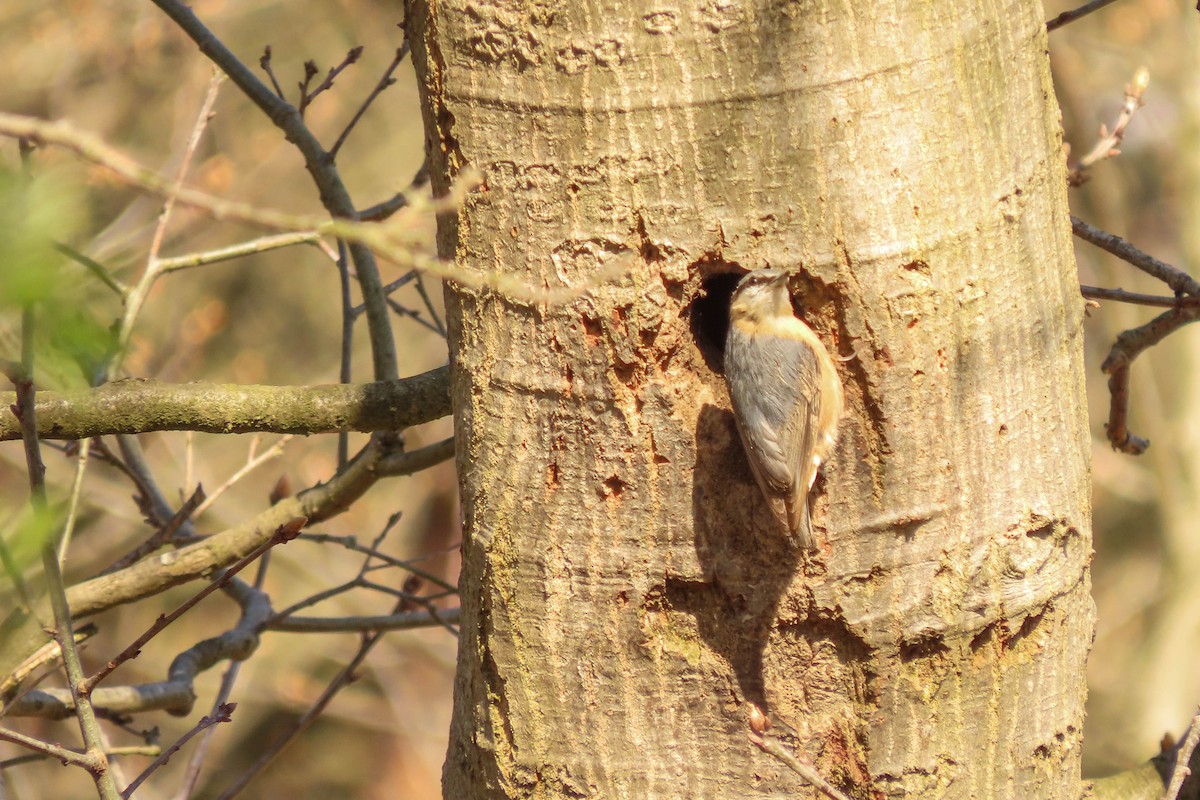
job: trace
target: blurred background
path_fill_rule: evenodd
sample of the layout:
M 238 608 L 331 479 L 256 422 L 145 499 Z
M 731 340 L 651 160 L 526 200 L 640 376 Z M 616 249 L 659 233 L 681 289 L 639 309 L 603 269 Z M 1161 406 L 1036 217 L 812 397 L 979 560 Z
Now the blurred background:
M 1112 452 L 1102 434 L 1109 398 L 1099 366 L 1117 333 L 1153 318 L 1155 310 L 1105 302 L 1086 321 L 1094 461 L 1097 633 L 1089 668 L 1090 699 L 1085 738 L 1085 774 L 1104 774 L 1152 756 L 1164 733 L 1180 734 L 1200 698 L 1200 674 L 1192 667 L 1200 647 L 1200 537 L 1193 521 L 1200 518 L 1200 332 L 1184 330 L 1141 358 L 1134 367 L 1130 427 L 1154 443 L 1140 459 Z M 1200 155 L 1193 151 L 1200 120 L 1200 19 L 1190 4 L 1160 0 L 1125 0 L 1051 34 L 1050 52 L 1067 141 L 1080 156 L 1113 124 L 1137 68 L 1148 67 L 1151 83 L 1117 157 L 1092 168 L 1092 181 L 1071 191 L 1073 213 L 1186 270 L 1200 257 L 1200 178 Z M 69 1 L 52 5 L 0 2 L 0 110 L 70 120 L 165 174 L 175 174 L 210 80 L 210 65 L 162 13 L 143 0 Z M 335 265 L 316 247 L 296 247 L 168 275 L 159 281 L 138 321 L 125 364 L 130 376 L 288 385 L 337 382 L 340 339 L 339 282 Z M 245 792 L 247 797 L 437 798 L 447 733 L 456 640 L 445 629 L 390 634 L 370 655 L 356 682 Z M 324 73 L 360 44 L 364 53 L 307 112 L 308 124 L 328 146 L 381 76 L 402 40 L 398 3 L 363 0 L 235 3 L 195 0 L 194 11 L 250 67 L 271 44 L 273 70 L 292 101 L 308 58 Z M 268 634 L 237 680 L 235 723 L 217 729 L 198 797 L 213 797 L 255 759 L 257 750 L 306 709 L 359 645 L 355 635 Z M 189 174 L 190 182 L 210 193 L 268 207 L 320 215 L 322 208 L 297 152 L 235 88 L 225 83 Z M 456 581 L 459 519 L 452 464 L 414 476 L 383 481 L 349 512 L 319 528 L 371 541 L 395 512 L 402 515 L 380 549 Z M 64 222 L 68 242 L 132 283 L 142 269 L 162 204 L 114 183 L 60 151 L 41 151 L 33 169 L 79 190 L 77 207 Z M 360 209 L 406 188 L 423 161 L 422 127 L 411 69 L 406 60 L 338 156 L 340 171 Z M 90 574 L 122 553 L 146 531 L 125 479 L 101 463 L 86 471 L 80 527 L 66 567 L 69 579 Z M 170 433 L 142 437 L 156 475 L 174 503 L 200 482 L 211 492 L 244 464 L 251 447 L 263 452 L 281 438 Z M 289 439 L 279 455 L 236 483 L 197 521 L 201 532 L 217 531 L 259 512 L 280 476 L 298 490 L 330 476 L 336 465 L 335 436 Z M 266 585 L 278 608 L 355 575 L 362 558 L 334 547 L 298 542 L 276 549 Z M 238 609 L 214 596 L 113 676 L 113 683 L 156 682 L 175 653 L 230 626 Z M 107 613 L 84 656 L 95 668 L 192 589 L 184 586 L 161 599 Z M 94 796 L 82 772 L 47 763 L 6 770 L 0 797 L 29 798 Z M 162 251 L 169 256 L 237 243 L 260 232 L 177 208 Z M 1076 241 L 1081 283 L 1161 294 L 1164 287 L 1085 243 Z M 445 339 L 416 320 L 394 319 L 403 375 L 445 364 Z M 28 493 L 21 447 L 0 444 L 0 532 L 10 525 Z M 105 325 L 120 314 L 118 301 L 81 271 L 68 274 L 73 304 Z M 316 609 L 331 616 L 388 612 L 393 599 L 361 592 L 342 595 Z M 136 796 L 171 798 L 189 754 L 185 750 Z M 64 497 L 74 470 L 71 457 L 46 453 L 52 496 Z M 149 713 L 131 727 L 158 726 L 160 741 L 170 743 L 195 721 Z M 452 432 L 447 419 L 408 434 L 411 448 L 435 442 Z M 206 712 L 223 670 L 214 668 L 199 679 L 196 716 Z M 365 328 L 360 321 L 355 349 L 355 381 L 371 378 Z M 22 724 L 44 738 L 74 741 L 75 723 Z M 18 163 L 15 145 L 0 141 L 0 164 L 11 171 Z M 423 307 L 412 285 L 395 296 L 408 308 Z M 147 760 L 129 757 L 122 766 L 131 777 Z M 1051 1 L 1047 18 L 1076 5 Z M 383 262 L 385 282 L 403 273 Z M 20 754 L 0 745 L 0 760 Z

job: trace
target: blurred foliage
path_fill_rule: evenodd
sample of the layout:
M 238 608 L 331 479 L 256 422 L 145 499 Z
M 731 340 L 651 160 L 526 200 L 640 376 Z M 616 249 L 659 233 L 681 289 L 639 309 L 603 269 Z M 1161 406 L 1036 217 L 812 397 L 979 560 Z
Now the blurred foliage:
M 63 518 L 62 509 L 52 504 L 39 507 L 26 504 L 9 524 L 5 526 L 2 535 L 8 558 L 5 568 L 15 568 L 27 582 L 32 572 L 40 561 L 40 555 L 43 544 L 51 539 L 62 526 Z M 6 591 L 14 584 L 6 581 L 3 585 Z
M 108 327 L 95 315 L 95 308 L 105 304 L 99 293 L 107 290 L 97 282 L 89 279 L 83 266 L 67 261 L 53 246 L 58 237 L 71 238 L 86 225 L 85 187 L 73 184 L 70 178 L 54 171 L 36 177 L 24 175 L 9 165 L 0 162 L 0 259 L 4 279 L 0 283 L 0 358 L 15 362 L 21 361 L 21 321 L 24 308 L 33 308 L 35 318 L 34 343 L 35 383 L 42 389 L 82 388 L 88 386 L 113 345 Z M 114 313 L 115 302 L 108 300 L 108 313 Z

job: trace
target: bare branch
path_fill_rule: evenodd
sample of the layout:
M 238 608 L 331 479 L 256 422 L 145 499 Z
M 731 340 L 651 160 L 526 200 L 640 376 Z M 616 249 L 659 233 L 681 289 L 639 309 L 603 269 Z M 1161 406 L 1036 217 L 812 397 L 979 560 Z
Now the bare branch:
M 357 220 L 355 205 L 328 154 L 305 124 L 299 110 L 267 87 L 202 23 L 189 6 L 179 0 L 154 0 L 155 4 L 193 40 L 204 54 L 232 80 L 253 103 L 258 106 L 298 149 L 318 189 L 323 205 L 334 218 Z M 386 380 L 398 377 L 396 351 L 378 269 L 373 253 L 361 243 L 351 245 L 351 254 L 360 276 L 364 298 L 368 305 L 368 322 L 376 380 Z
M 232 800 L 260 773 L 273 762 L 292 740 L 308 728 L 317 717 L 321 714 L 337 694 L 354 680 L 357 671 L 369 653 L 382 637 L 382 633 L 377 632 L 363 636 L 360 646 L 355 654 L 307 711 L 280 737 L 265 747 L 259 759 L 228 788 L 219 796 L 218 800 Z
M 226 586 L 237 573 L 266 553 L 271 547 L 293 540 L 308 521 L 306 517 L 296 517 L 280 525 L 269 539 L 225 570 L 218 578 L 182 603 L 169 613 L 160 615 L 148 629 L 116 657 L 112 659 L 100 670 L 88 678 L 82 688 L 90 691 L 119 666 L 137 655 L 143 646 L 169 625 L 210 594 Z M 178 668 L 173 664 L 172 672 Z
M 409 572 L 449 592 L 457 592 L 456 587 L 438 576 L 416 567 L 415 562 L 429 557 L 428 555 L 412 559 L 399 559 L 359 543 L 356 537 L 317 533 L 304 533 L 300 535 L 300 540 L 318 543 L 333 543 L 352 551 L 366 555 L 389 566 L 395 567 Z
M 1142 251 L 1120 237 L 1097 228 L 1072 215 L 1071 220 L 1074 235 L 1092 244 L 1121 259 L 1163 282 L 1175 292 L 1200 297 L 1200 284 L 1185 271 L 1157 259 Z
M 455 450 L 454 439 L 450 437 L 439 442 L 416 450 L 392 453 L 384 457 L 378 467 L 380 475 L 395 476 L 409 475 L 423 470 L 454 457 Z
M 67 600 L 65 586 L 58 555 L 57 538 L 47 529 L 40 544 L 42 566 L 53 619 L 51 637 L 58 644 L 67 676 L 85 749 L 86 762 L 82 764 L 91 775 L 101 800 L 115 800 L 118 796 L 116 785 L 105 754 L 103 739 L 87 689 L 82 683 L 84 677 L 73 627 L 72 611 Z M 33 345 L 35 318 L 33 306 L 27 305 L 23 308 L 21 361 L 18 373 L 10 376 L 16 389 L 15 403 L 10 408 L 16 418 L 23 442 L 30 485 L 30 504 L 36 514 L 44 514 L 48 511 L 44 465 L 42 461 L 36 422 L 36 391 L 34 387 L 34 356 Z
M 0 740 L 7 741 L 59 761 L 65 764 L 72 764 L 83 767 L 91 771 L 97 769 L 101 766 L 91 754 L 83 753 L 43 741 L 8 729 L 0 728 Z
M 1130 388 L 1130 367 L 1138 355 L 1180 328 L 1200 319 L 1200 284 L 1185 271 L 1150 256 L 1119 237 L 1096 228 L 1072 215 L 1072 228 L 1076 236 L 1097 246 L 1167 284 L 1177 295 L 1169 310 L 1143 325 L 1120 334 L 1101 368 L 1109 376 L 1110 408 L 1106 434 L 1113 448 L 1126 454 L 1141 455 L 1149 446 L 1149 441 L 1130 432 L 1128 428 L 1128 408 Z M 1108 295 L 1107 299 L 1118 299 L 1154 305 L 1163 305 L 1166 298 L 1081 287 L 1086 296 Z
M 170 558 L 142 560 L 121 571 L 76 584 L 68 589 L 69 606 L 78 618 L 157 594 L 170 587 L 206 576 L 252 552 L 270 538 L 279 526 L 296 517 L 303 516 L 316 523 L 341 513 L 365 493 L 380 478 L 377 469 L 388 448 L 373 438 L 349 464 L 326 482 L 283 500 L 236 526 L 174 551 Z M 6 647 L 0 650 L 0 675 L 5 674 L 43 643 L 45 635 L 35 619 L 18 610 L 9 613 L 2 623 L 7 631 Z
M 752 733 L 748 735 L 749 740 L 763 751 L 776 758 L 810 784 L 823 795 L 832 800 L 849 800 L 849 798 L 826 780 L 820 774 L 813 766 L 801 760 L 792 753 L 780 742 L 767 734 Z
M 57 644 L 51 641 L 46 643 L 0 680 L 0 698 L 10 698 L 16 688 L 41 667 L 61 663 L 61 651 Z M 74 636 L 76 645 L 95 635 L 98 631 L 98 627 L 92 623 L 75 627 Z M 7 716 L 8 706 L 0 706 L 0 716 Z

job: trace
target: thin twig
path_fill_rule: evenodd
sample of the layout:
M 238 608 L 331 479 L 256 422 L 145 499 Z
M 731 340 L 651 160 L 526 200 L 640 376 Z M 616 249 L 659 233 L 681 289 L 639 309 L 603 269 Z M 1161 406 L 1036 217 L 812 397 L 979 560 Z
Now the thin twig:
M 1132 455 L 1142 455 L 1150 445 L 1149 439 L 1134 435 L 1128 429 L 1128 416 L 1130 373 L 1129 365 L 1111 369 L 1108 385 L 1110 396 L 1110 411 L 1109 418 L 1105 425 L 1106 433 L 1112 447 L 1117 451 Z
M 219 796 L 218 800 L 232 800 L 260 773 L 274 761 L 287 745 L 312 724 L 340 691 L 354 681 L 358 669 L 369 653 L 382 637 L 382 633 L 377 632 L 363 636 L 359 649 L 314 703 L 283 735 L 267 746 L 257 762 L 248 769 L 228 788 Z
M 762 750 L 780 761 L 810 784 L 821 793 L 832 800 L 849 800 L 849 798 L 826 780 L 820 774 L 816 769 L 798 758 L 784 747 L 779 741 L 767 734 L 749 733 L 748 737 L 750 741 Z
M 315 63 L 311 61 L 305 62 L 305 79 L 299 86 L 301 94 L 301 98 L 298 108 L 301 118 L 314 99 L 322 93 L 332 88 L 335 78 L 348 67 L 358 61 L 365 49 L 361 46 L 356 46 L 349 51 L 341 63 L 329 70 L 324 80 L 309 93 L 308 85 L 318 70 Z
M 1135 293 L 1120 289 L 1114 289 L 1084 285 L 1080 286 L 1081 295 L 1089 299 L 1114 301 L 1137 305 L 1171 308 L 1188 308 L 1200 306 L 1200 297 L 1192 296 L 1173 297 Z
M 1060 27 L 1075 21 L 1116 1 L 1117 0 L 1092 0 L 1077 8 L 1064 12 L 1049 20 L 1046 24 L 1047 31 L 1053 31 Z
M 212 115 L 219 90 L 226 77 L 218 69 L 212 69 L 209 85 L 196 120 L 191 131 L 175 178 L 174 187 L 175 193 L 182 187 L 204 132 Z M 168 195 L 165 199 L 149 248 L 147 272 L 157 271 L 156 264 L 175 203 L 174 195 Z
M 339 363 L 339 379 L 342 384 L 350 384 L 353 375 L 352 366 L 354 326 L 355 319 L 351 289 L 350 268 L 345 240 L 337 239 L 337 258 L 335 263 L 339 278 L 341 317 L 341 345 Z M 337 443 L 337 464 L 340 469 L 346 464 L 349 452 L 349 432 L 339 432 Z
M 61 650 L 55 642 L 49 641 L 23 661 L 0 680 L 0 697 L 9 698 L 6 703 L 11 703 L 21 695 L 11 695 L 14 689 L 24 683 L 27 678 L 40 668 L 45 667 L 51 668 L 61 662 Z M 77 645 L 96 635 L 99 629 L 93 622 L 75 627 L 74 636 Z M 0 707 L 0 718 L 8 714 L 7 704 Z M 40 678 L 30 684 L 30 688 L 40 682 Z
M 329 156 L 331 160 L 336 160 L 337 155 L 351 132 L 374 101 L 381 93 L 396 82 L 393 73 L 403 60 L 409 49 L 409 45 L 406 41 L 398 48 L 392 61 L 385 70 L 381 78 L 353 116 L 333 145 L 329 150 Z
M 203 737 L 194 750 L 187 767 L 184 778 L 173 800 L 189 800 L 192 796 L 215 731 L 211 728 L 205 732 Z M 232 660 L 225 671 L 218 691 L 212 705 L 215 714 L 220 706 L 228 701 L 240 671 L 241 661 Z M 259 567 L 255 578 L 254 589 L 261 593 L 270 560 L 271 552 L 267 551 L 259 561 Z
M 267 625 L 267 629 L 275 631 L 297 633 L 379 632 L 441 626 L 446 628 L 452 633 L 459 634 L 453 626 L 458 624 L 461 613 L 459 608 L 445 609 L 430 609 L 423 611 L 410 611 L 380 616 L 337 617 L 315 617 L 287 616 L 274 620 Z
M 109 757 L 134 756 L 156 756 L 161 752 L 161 748 L 153 745 L 133 745 L 135 746 L 113 747 L 107 748 L 105 752 Z M 8 759 L 0 760 L 0 773 L 17 766 L 48 760 L 61 760 L 52 755 L 41 753 L 37 753 Z
M 457 588 L 440 577 L 432 573 L 415 566 L 415 562 L 430 557 L 426 556 L 405 560 L 396 558 L 359 543 L 356 537 L 317 533 L 303 533 L 299 538 L 303 541 L 318 543 L 329 543 L 336 544 L 353 552 L 364 554 L 375 560 L 380 561 L 390 566 L 405 570 L 449 592 L 457 592 Z
M 237 705 L 236 703 L 225 703 L 218 707 L 214 714 L 202 717 L 194 726 L 169 747 L 165 750 L 132 781 L 122 794 L 123 799 L 130 797 L 143 782 L 156 770 L 162 766 L 192 738 L 201 732 L 222 723 L 231 722 L 231 716 Z
M 1126 425 L 1130 382 L 1129 373 L 1132 363 L 1142 352 L 1158 343 L 1177 330 L 1200 319 L 1200 307 L 1170 309 L 1146 324 L 1119 334 L 1109 354 L 1101 366 L 1101 370 L 1110 376 L 1109 384 L 1111 399 L 1109 421 L 1107 425 L 1107 435 L 1114 449 L 1134 455 L 1142 454 L 1149 445 L 1149 441 L 1130 433 Z
M 425 305 L 428 313 L 430 317 L 433 321 L 438 333 L 445 339 L 448 335 L 447 328 L 439 316 L 434 306 L 431 298 L 424 284 L 424 276 L 419 273 L 417 275 L 417 290 Z
M 1191 774 L 1190 763 L 1194 752 L 1200 741 L 1200 711 L 1191 720 L 1185 737 L 1176 750 L 1170 781 L 1167 788 L 1164 800 L 1176 800 L 1186 780 Z
M 79 618 L 159 593 L 167 588 L 206 576 L 252 551 L 273 535 L 278 526 L 297 516 L 307 516 L 313 525 L 345 511 L 382 478 L 376 470 L 390 449 L 373 438 L 345 467 L 327 480 L 297 493 L 234 526 L 179 549 L 168 559 L 144 559 L 120 572 L 75 584 L 68 592 L 71 608 Z M 0 675 L 12 664 L 18 663 L 42 643 L 44 635 L 35 618 L 13 614 L 6 620 L 8 634 L 5 648 L 0 649 Z
M 15 396 L 8 409 L 15 418 L 17 431 L 23 443 L 31 491 L 31 503 L 35 516 L 45 508 L 44 468 L 38 444 L 38 434 L 36 418 L 36 392 L 33 373 L 33 309 L 27 305 L 22 312 L 21 362 L 6 365 L 7 376 L 16 389 Z M 0 560 L 30 613 L 36 609 L 34 596 L 6 543 L 0 540 Z
M 423 318 L 420 311 L 407 308 L 394 299 L 389 296 L 388 304 L 391 309 L 400 316 L 410 319 L 434 333 L 442 334 L 437 325 Z
M 357 577 L 360 580 L 364 578 L 384 541 L 402 517 L 402 512 L 398 511 L 390 515 L 378 534 L 374 538 L 371 543 L 368 554 L 366 554 L 361 564 Z
M 180 0 L 153 0 L 199 47 L 284 134 L 296 147 L 304 158 L 307 169 L 313 178 L 326 209 L 332 217 L 347 220 L 357 220 L 355 205 L 328 154 L 305 124 L 299 111 L 265 86 L 200 20 L 188 5 Z M 368 321 L 375 379 L 397 378 L 398 367 L 390 320 L 381 290 L 381 280 L 374 254 L 365 244 L 357 243 L 349 247 L 360 276 L 364 297 L 369 306 Z M 315 227 L 291 225 L 291 229 Z
M 375 298 L 368 304 L 367 313 L 375 360 L 377 324 L 387 327 L 389 345 L 380 340 L 380 347 L 395 347 L 390 338 L 390 319 L 373 255 L 366 270 L 358 252 L 369 248 L 396 265 L 455 282 L 461 289 L 500 293 L 512 302 L 534 306 L 563 304 L 578 299 L 598 287 L 626 275 L 637 254 L 632 250 L 623 250 L 577 284 L 547 288 L 529 284 L 522 278 L 502 272 L 480 272 L 459 267 L 416 250 L 417 242 L 413 220 L 416 215 L 444 213 L 458 208 L 466 197 L 480 185 L 481 175 L 468 167 L 461 170 L 447 193 L 435 198 L 413 196 L 405 211 L 413 215 L 385 226 L 363 223 L 349 216 L 324 219 L 304 214 L 292 214 L 219 198 L 185 187 L 173 193 L 169 181 L 91 135 L 81 132 L 64 122 L 52 122 L 0 112 L 0 135 L 23 137 L 70 150 L 85 160 L 103 166 L 122 181 L 154 194 L 175 194 L 177 201 L 203 210 L 218 219 L 229 219 L 280 231 L 315 230 L 320 234 L 347 239 L 365 297 Z M 385 318 L 382 323 L 375 322 L 376 306 Z M 376 376 L 380 375 L 381 364 L 376 364 Z
M 153 552 L 172 540 L 184 525 L 190 525 L 190 520 L 198 513 L 197 509 L 206 498 L 202 485 L 198 484 L 192 494 L 165 523 L 159 521 L 159 513 L 152 513 L 152 521 L 156 526 L 154 533 L 136 548 L 120 558 L 99 574 L 108 574 L 121 570 Z
M 260 66 L 268 76 L 271 82 L 277 96 L 281 100 L 285 100 L 285 95 L 274 73 L 271 65 L 272 49 L 270 45 L 266 45 L 259 61 Z
M 42 560 L 47 579 L 46 583 L 55 620 L 53 635 L 60 646 L 75 709 L 86 751 L 95 761 L 89 769 L 101 798 L 105 800 L 115 800 L 119 795 L 104 749 L 104 743 L 90 695 L 90 687 L 85 684 L 84 675 L 75 640 L 71 615 L 55 544 L 52 540 L 44 543 Z
M 59 761 L 65 764 L 74 764 L 92 770 L 99 766 L 89 753 L 76 751 L 43 741 L 8 729 L 0 728 L 0 739 L 23 747 Z
M 250 456 L 245 464 L 240 468 L 222 484 L 198 506 L 195 512 L 197 518 L 214 503 L 220 496 L 253 470 L 264 463 L 277 457 L 282 454 L 283 449 L 293 436 L 289 434 L 282 437 L 263 453 Z
M 92 695 L 95 704 L 107 718 L 118 724 L 122 718 L 132 714 L 155 710 L 164 710 L 178 716 L 190 715 L 196 699 L 195 681 L 199 674 L 225 660 L 240 660 L 249 658 L 257 647 L 262 629 L 271 616 L 270 597 L 233 576 L 221 587 L 222 591 L 241 607 L 242 613 L 237 623 L 227 631 L 194 644 L 171 661 L 166 681 L 128 686 L 96 688 Z M 31 716 L 49 719 L 65 719 L 74 712 L 74 704 L 70 694 L 58 688 L 27 692 L 22 700 L 12 702 L 5 711 L 14 715 Z M 224 582 L 225 571 L 219 570 L 210 578 L 214 582 Z
M 18 374 L 8 375 L 16 390 L 15 403 L 9 407 L 19 423 L 20 436 L 23 441 L 32 500 L 35 510 L 42 510 L 47 502 L 44 481 L 46 469 L 41 456 L 36 418 L 36 391 L 33 372 L 34 312 L 33 307 L 26 305 L 22 313 L 21 361 Z
M 139 280 L 125 295 L 124 312 L 118 326 L 116 346 L 105 367 L 104 380 L 112 379 L 117 373 L 131 338 L 135 322 L 150 291 L 160 275 L 158 256 L 172 212 L 183 188 L 184 180 L 204 131 L 210 118 L 224 76 L 214 69 L 205 97 L 190 134 L 178 172 L 165 199 L 153 236 L 143 273 Z
M 302 610 L 319 604 L 329 599 L 342 595 L 359 588 L 364 588 L 370 583 L 360 576 L 336 586 L 325 589 L 301 600 L 273 615 L 268 625 L 284 620 Z
M 82 685 L 83 673 L 72 625 L 72 618 L 58 556 L 56 537 L 48 534 L 41 543 L 41 560 L 54 621 L 52 636 L 60 648 L 76 710 L 76 714 L 89 764 L 85 765 L 102 800 L 116 800 L 118 793 L 104 750 L 101 732 L 87 691 Z M 38 441 L 36 414 L 36 390 L 34 386 L 34 330 L 35 318 L 32 306 L 25 305 L 22 316 L 21 374 L 15 379 L 16 401 L 12 409 L 20 424 L 30 485 L 30 503 L 35 514 L 40 516 L 49 514 L 44 478 L 45 470 Z M 27 153 L 25 166 L 28 171 Z
M 78 516 L 78 511 L 84 475 L 88 465 L 91 448 L 91 438 L 82 440 L 79 444 L 76 460 L 76 467 L 71 489 L 63 531 L 58 544 L 58 556 L 60 564 L 65 562 L 67 550 L 73 535 Z
M 1131 433 L 1128 428 L 1128 410 L 1131 381 L 1129 372 L 1133 361 L 1143 352 L 1180 328 L 1200 319 L 1200 284 L 1185 271 L 1152 257 L 1119 237 L 1096 228 L 1072 215 L 1072 229 L 1076 236 L 1097 246 L 1167 284 L 1178 295 L 1169 310 L 1143 325 L 1120 333 L 1101 367 L 1102 371 L 1109 375 L 1110 407 L 1106 435 L 1114 449 L 1132 455 L 1142 454 L 1149 446 L 1149 440 Z
M 222 262 L 286 247 L 304 244 L 313 244 L 320 240 L 320 234 L 315 231 L 299 231 L 292 233 L 277 234 L 265 236 L 222 248 L 160 259 L 158 263 L 159 272 L 163 274 Z
M 170 529 L 171 535 L 175 538 L 175 527 L 179 531 L 177 539 L 189 540 L 194 539 L 196 534 L 193 524 L 186 514 L 181 516 L 172 506 L 159 488 L 139 441 L 135 436 L 125 435 L 118 435 L 117 440 L 129 474 L 138 491 L 138 506 L 149 522 L 157 527 Z
M 452 436 L 439 442 L 415 450 L 390 453 L 382 459 L 378 467 L 380 475 L 396 476 L 413 474 L 453 458 L 455 454 L 455 444 Z

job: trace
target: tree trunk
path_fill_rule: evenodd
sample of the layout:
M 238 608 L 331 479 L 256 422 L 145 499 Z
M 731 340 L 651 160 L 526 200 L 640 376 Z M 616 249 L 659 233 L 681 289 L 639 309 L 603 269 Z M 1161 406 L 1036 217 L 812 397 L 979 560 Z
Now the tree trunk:
M 747 741 L 747 701 L 792 728 L 786 744 L 852 797 L 1077 798 L 1085 661 L 1091 634 L 1089 481 L 1079 299 L 1066 212 L 1065 172 L 1040 3 L 854 3 L 448 0 L 411 0 L 408 18 L 438 188 L 469 164 L 485 183 L 439 230 L 443 251 L 463 272 L 505 290 L 449 285 L 453 399 L 465 526 L 462 637 L 444 795 L 448 798 L 725 798 L 813 796 L 811 786 Z M 741 452 L 719 364 L 731 275 L 768 265 L 798 269 L 808 321 L 841 361 L 849 416 L 813 505 L 818 553 L 800 554 L 779 531 Z M 547 303 L 542 288 L 590 287 L 586 295 Z

